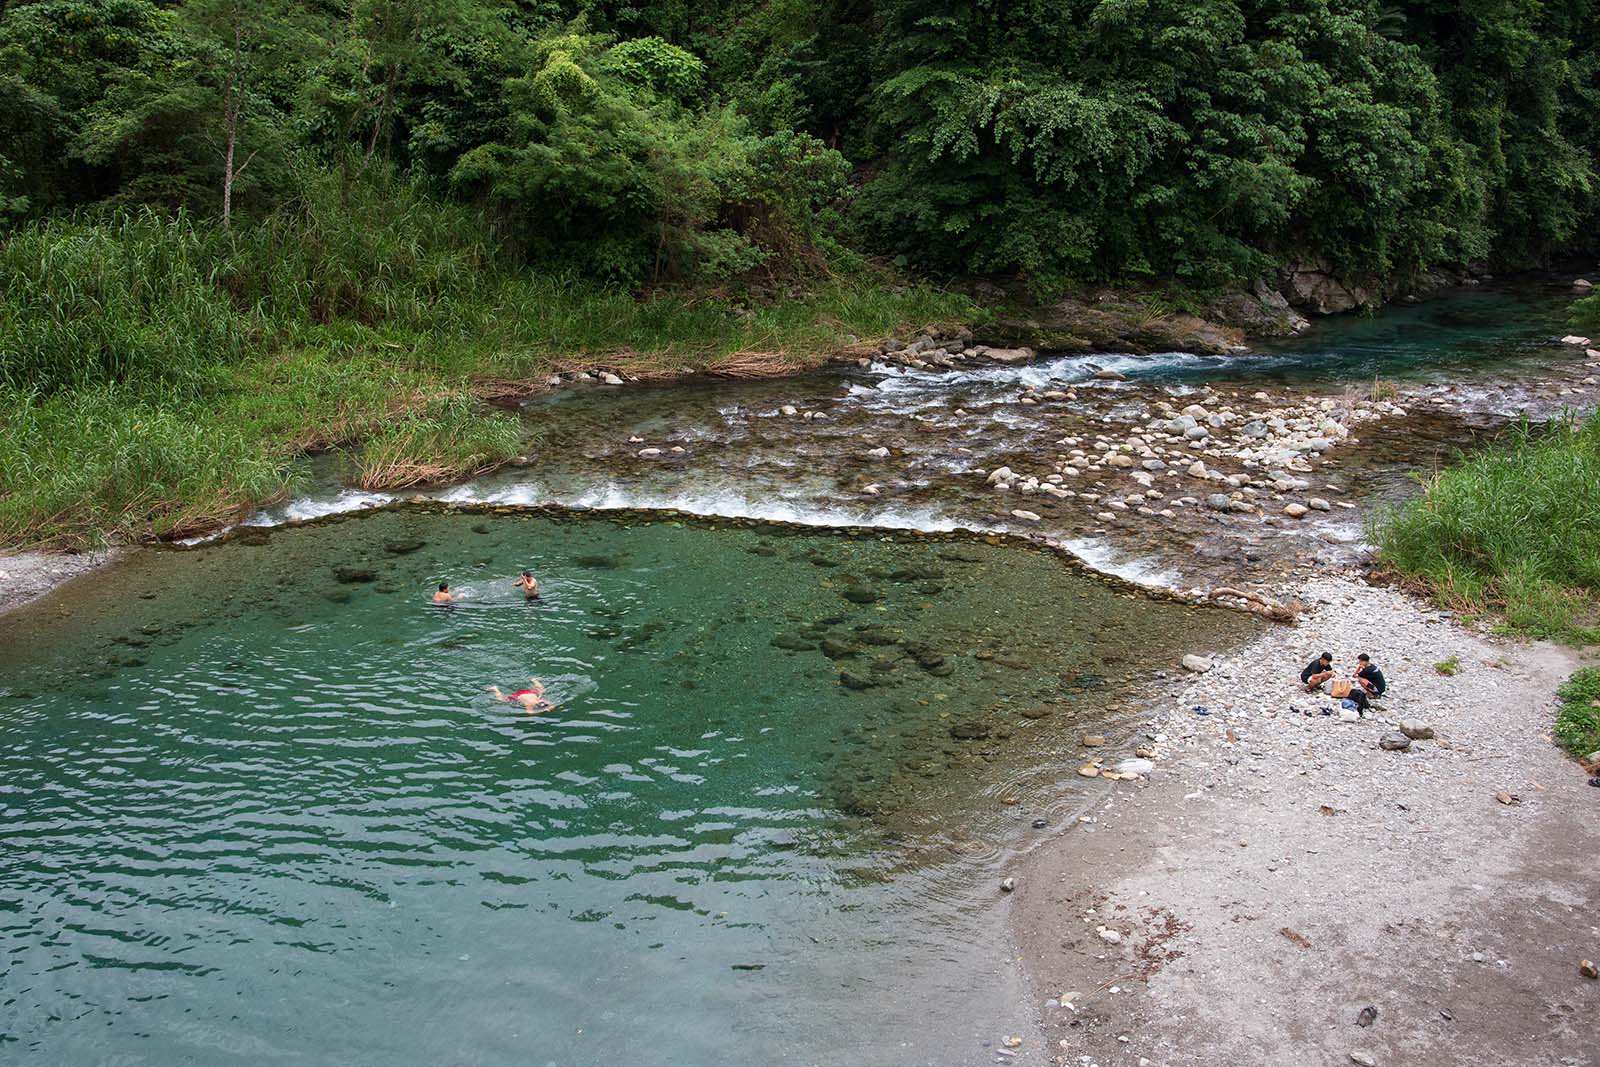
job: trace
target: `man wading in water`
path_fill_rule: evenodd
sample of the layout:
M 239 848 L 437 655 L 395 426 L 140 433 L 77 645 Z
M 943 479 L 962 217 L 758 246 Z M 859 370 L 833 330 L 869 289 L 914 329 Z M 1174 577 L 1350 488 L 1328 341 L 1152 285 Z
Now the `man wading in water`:
M 523 589 L 526 601 L 534 601 L 540 599 L 537 581 L 531 573 L 525 570 L 515 582 L 514 586 Z

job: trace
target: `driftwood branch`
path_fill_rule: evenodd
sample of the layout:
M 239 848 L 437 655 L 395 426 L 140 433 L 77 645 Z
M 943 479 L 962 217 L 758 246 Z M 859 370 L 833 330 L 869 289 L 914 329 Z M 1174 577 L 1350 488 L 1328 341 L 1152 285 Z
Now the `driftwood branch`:
M 1260 594 L 1227 586 L 1220 586 L 1215 588 L 1207 595 L 1207 599 L 1214 600 L 1230 598 L 1244 601 L 1250 610 L 1276 621 L 1286 622 L 1295 621 L 1305 610 L 1305 606 L 1298 601 L 1291 601 L 1284 603 L 1274 601 Z

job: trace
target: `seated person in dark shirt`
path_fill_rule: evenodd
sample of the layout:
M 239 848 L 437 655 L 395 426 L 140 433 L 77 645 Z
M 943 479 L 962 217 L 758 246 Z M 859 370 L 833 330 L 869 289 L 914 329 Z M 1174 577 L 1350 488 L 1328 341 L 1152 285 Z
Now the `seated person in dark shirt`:
M 1300 680 L 1308 692 L 1314 691 L 1321 687 L 1322 683 L 1333 677 L 1334 673 L 1332 669 L 1333 658 L 1331 653 L 1324 652 L 1317 658 L 1311 661 L 1301 673 Z
M 1362 654 L 1357 657 L 1358 661 L 1358 668 L 1354 676 L 1368 695 L 1377 698 L 1381 698 L 1387 690 L 1386 680 L 1383 674 L 1371 661 L 1370 656 Z

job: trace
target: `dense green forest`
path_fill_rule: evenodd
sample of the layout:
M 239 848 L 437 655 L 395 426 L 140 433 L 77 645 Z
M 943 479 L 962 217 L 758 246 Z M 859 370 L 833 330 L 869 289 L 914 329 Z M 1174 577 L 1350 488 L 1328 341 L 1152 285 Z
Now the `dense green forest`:
M 1519 267 L 1596 245 L 1600 56 L 1594 0 L 1428 0 L 1385 5 L 1363 0 L 1130 0 L 943 3 L 912 0 L 680 0 L 640 6 L 597 0 L 0 0 L 0 543 L 199 529 L 282 491 L 305 452 L 339 445 L 354 454 L 352 481 L 399 486 L 488 467 L 523 447 L 516 423 L 482 403 L 502 383 L 588 363 L 672 371 L 754 359 L 789 365 L 900 331 L 973 320 L 984 313 L 946 283 L 979 275 L 1021 280 L 1041 295 L 1076 282 L 1135 282 L 1194 292 L 1245 283 L 1308 255 L 1380 292 L 1434 266 Z
M 649 4 L 515 0 L 7 0 L 0 13 L 0 214 L 14 223 L 83 208 L 144 204 L 226 222 L 288 210 L 324 169 L 348 187 L 389 166 L 416 177 L 430 194 L 480 211 L 496 242 L 524 262 L 634 286 L 821 268 L 843 245 L 943 273 L 1024 272 L 1041 280 L 1159 275 L 1206 283 L 1253 277 L 1287 254 L 1319 253 L 1346 271 L 1391 275 L 1442 263 L 1533 263 L 1593 234 L 1597 200 L 1593 153 L 1600 140 L 1600 44 L 1592 0 L 1368 3 L 1361 0 L 1217 0 L 966 3 L 828 0 Z

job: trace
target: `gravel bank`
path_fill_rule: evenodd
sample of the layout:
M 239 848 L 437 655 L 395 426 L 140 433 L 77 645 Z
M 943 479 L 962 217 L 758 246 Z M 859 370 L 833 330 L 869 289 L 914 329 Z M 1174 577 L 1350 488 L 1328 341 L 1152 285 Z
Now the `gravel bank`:
M 1154 746 L 1157 768 L 1147 781 L 1117 783 L 1073 831 L 1037 850 L 1019 866 L 1011 920 L 1041 1013 L 1044 1048 L 1023 1053 L 1033 1062 L 1168 1067 L 1229 1064 L 1588 1065 L 1600 1064 L 1600 982 L 1579 975 L 1580 959 L 1600 959 L 1600 793 L 1549 741 L 1554 689 L 1576 664 L 1563 649 L 1513 644 L 1469 631 L 1396 590 L 1368 587 L 1357 578 L 1325 575 L 1293 590 L 1314 613 L 1218 660 L 1211 673 L 1171 679 L 1155 699 L 1154 715 L 1092 756 L 1129 756 L 1136 745 Z M 1393 686 L 1376 721 L 1345 723 L 1319 713 L 1331 700 L 1302 693 L 1292 681 L 1305 661 L 1326 648 L 1346 670 L 1358 652 L 1371 652 Z M 1438 735 L 1394 753 L 1377 746 L 1400 718 L 1426 720 Z M 1450 678 L 1432 668 L 1453 655 L 1461 668 Z
M 123 557 L 127 549 L 109 548 L 75 553 L 32 551 L 0 556 L 0 617 L 38 598 L 63 583 Z

